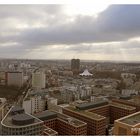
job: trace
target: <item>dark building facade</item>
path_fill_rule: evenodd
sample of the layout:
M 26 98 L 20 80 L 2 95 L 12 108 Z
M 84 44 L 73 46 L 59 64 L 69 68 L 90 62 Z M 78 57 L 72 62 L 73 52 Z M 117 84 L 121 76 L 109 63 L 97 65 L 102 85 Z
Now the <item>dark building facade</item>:
M 80 66 L 80 59 L 72 59 L 71 62 L 71 69 L 74 75 L 77 74 L 79 74 Z

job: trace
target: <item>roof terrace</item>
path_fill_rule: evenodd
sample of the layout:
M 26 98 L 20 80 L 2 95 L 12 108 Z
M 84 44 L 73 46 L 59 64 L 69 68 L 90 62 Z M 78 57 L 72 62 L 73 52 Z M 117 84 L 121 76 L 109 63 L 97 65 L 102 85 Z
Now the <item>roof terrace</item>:
M 92 112 L 85 111 L 77 109 L 75 106 L 71 106 L 64 108 L 67 109 L 77 113 L 91 119 L 100 120 L 104 119 L 105 117 Z
M 66 122 L 67 123 L 68 123 L 76 127 L 82 126 L 86 124 L 86 123 L 77 119 L 64 114 L 59 113 L 57 114 L 58 118 L 59 119 L 60 119 Z
M 43 132 L 44 134 L 49 136 L 53 136 L 58 134 L 59 133 L 54 130 L 50 128 L 45 126 L 45 128 Z
M 66 122 L 67 123 L 68 123 L 77 127 L 87 124 L 83 122 L 74 118 L 64 114 L 59 113 L 54 111 L 47 110 L 36 114 L 35 115 L 36 117 L 44 121 L 46 120 L 53 119 L 59 119 Z
M 140 112 L 139 112 L 132 114 L 128 116 L 121 119 L 120 120 L 121 122 L 131 125 L 135 125 L 140 124 Z

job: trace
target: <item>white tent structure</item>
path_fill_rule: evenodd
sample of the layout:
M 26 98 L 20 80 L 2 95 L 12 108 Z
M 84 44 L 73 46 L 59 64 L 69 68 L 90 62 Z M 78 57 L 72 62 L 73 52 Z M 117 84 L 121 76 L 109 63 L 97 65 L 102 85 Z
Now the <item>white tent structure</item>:
M 92 76 L 94 74 L 92 74 L 87 70 L 89 69 L 85 69 L 83 73 L 79 74 L 81 76 Z

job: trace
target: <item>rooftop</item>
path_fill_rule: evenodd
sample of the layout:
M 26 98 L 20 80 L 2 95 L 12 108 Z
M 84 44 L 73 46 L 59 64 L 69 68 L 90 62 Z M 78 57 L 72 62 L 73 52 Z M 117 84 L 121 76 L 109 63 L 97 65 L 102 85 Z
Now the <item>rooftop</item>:
M 34 115 L 36 117 L 42 120 L 42 121 L 50 119 L 57 118 L 57 113 L 55 112 L 46 110 L 46 111 L 41 112 Z
M 22 112 L 23 114 L 24 110 L 22 107 L 18 106 L 14 106 L 13 108 L 12 106 L 10 113 L 14 114 L 15 113 Z
M 44 133 L 50 136 L 53 135 L 51 136 L 56 135 L 59 133 L 54 130 L 50 128 L 45 126 Z
M 33 123 L 34 122 L 34 118 L 28 115 L 23 113 L 24 114 L 18 114 L 13 116 L 12 119 L 12 123 L 16 125 L 23 125 L 28 124 L 26 125 Z
M 24 112 L 19 112 L 15 114 L 12 114 L 11 111 L 15 109 L 12 109 L 15 107 L 12 107 L 8 112 L 4 118 L 1 122 L 1 124 L 7 126 L 17 128 L 25 126 L 25 127 L 32 124 L 41 123 L 42 121 L 35 117 L 31 115 Z
M 62 121 L 66 121 L 65 122 L 77 127 L 85 125 L 86 123 L 77 119 L 70 116 L 64 114 L 58 113 L 57 115 L 59 120 L 60 118 Z
M 122 119 L 120 119 L 120 121 L 127 124 L 132 125 L 140 124 L 140 112 L 138 112 L 133 114 L 132 114 Z
M 104 119 L 105 117 L 91 112 L 80 110 L 76 109 L 75 106 L 70 106 L 65 108 L 66 109 L 68 109 L 79 114 L 91 119 L 100 120 Z
M 108 104 L 108 102 L 103 100 L 102 101 L 92 102 L 85 103 L 77 105 L 76 106 L 77 109 L 81 110 L 85 110 L 97 107 Z
M 111 102 L 111 104 L 109 105 L 117 107 L 128 110 L 133 110 L 137 108 L 130 106 L 119 103 L 115 102 Z
M 66 122 L 72 125 L 77 126 L 85 125 L 85 123 L 81 121 L 67 115 L 59 113 L 54 111 L 47 110 L 36 114 L 35 113 L 35 117 L 36 117 L 42 120 L 42 121 L 51 119 L 56 118 Z

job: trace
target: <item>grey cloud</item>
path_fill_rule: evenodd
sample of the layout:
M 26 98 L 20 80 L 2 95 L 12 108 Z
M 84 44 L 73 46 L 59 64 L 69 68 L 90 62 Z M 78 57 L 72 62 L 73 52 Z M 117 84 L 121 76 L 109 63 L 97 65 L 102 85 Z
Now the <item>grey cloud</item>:
M 131 38 L 140 36 L 140 5 L 112 5 L 104 11 L 98 15 L 98 17 L 81 15 L 75 16 L 73 22 L 70 22 L 69 19 L 70 17 L 65 14 L 63 10 L 63 5 L 26 5 L 28 6 L 22 5 L 13 5 L 15 6 L 7 5 L 0 5 L 0 43 L 11 42 L 16 42 L 23 45 L 16 46 L 12 51 L 17 49 L 19 52 L 20 48 L 25 54 L 26 49 L 31 49 L 39 48 L 42 46 L 50 47 L 50 45 L 70 45 L 69 49 L 64 48 L 64 51 L 84 52 L 99 53 L 119 53 L 119 49 L 118 51 L 117 48 L 126 49 L 126 48 L 131 50 L 132 46 L 139 50 L 139 42 L 131 42 L 127 41 Z M 94 43 L 96 42 L 100 44 L 102 42 L 114 42 L 112 41 L 124 42 L 122 41 L 128 42 L 128 44 L 124 43 L 120 43 L 123 47 L 118 46 L 114 48 L 113 46 L 94 46 L 90 45 L 86 46 L 80 44 L 83 43 Z M 16 19 L 18 24 L 27 23 L 29 26 L 29 28 L 21 29 L 23 30 L 17 28 Z M 34 23 L 39 23 L 43 25 L 43 27 L 33 27 Z M 13 31 L 13 35 L 9 34 L 7 29 Z M 8 35 L 4 36 L 2 33 L 6 31 Z M 12 20 L 13 22 L 13 27 L 11 27 Z M 14 24 L 15 19 L 15 26 Z
M 46 27 L 42 28 L 36 28 L 28 29 L 22 32 L 21 31 L 21 35 L 17 37 L 17 40 L 22 41 L 32 46 L 32 45 L 37 46 L 35 45 L 62 44 L 75 44 L 84 43 L 101 42 L 105 42 L 120 41 L 127 40 L 132 37 L 136 37 L 140 35 L 140 29 L 139 31 L 140 25 L 140 5 L 115 5 L 111 6 L 99 15 L 97 19 L 96 19 L 92 16 L 78 16 L 76 17 L 74 22 L 70 23 L 62 23 L 61 25 L 49 26 L 47 29 Z

